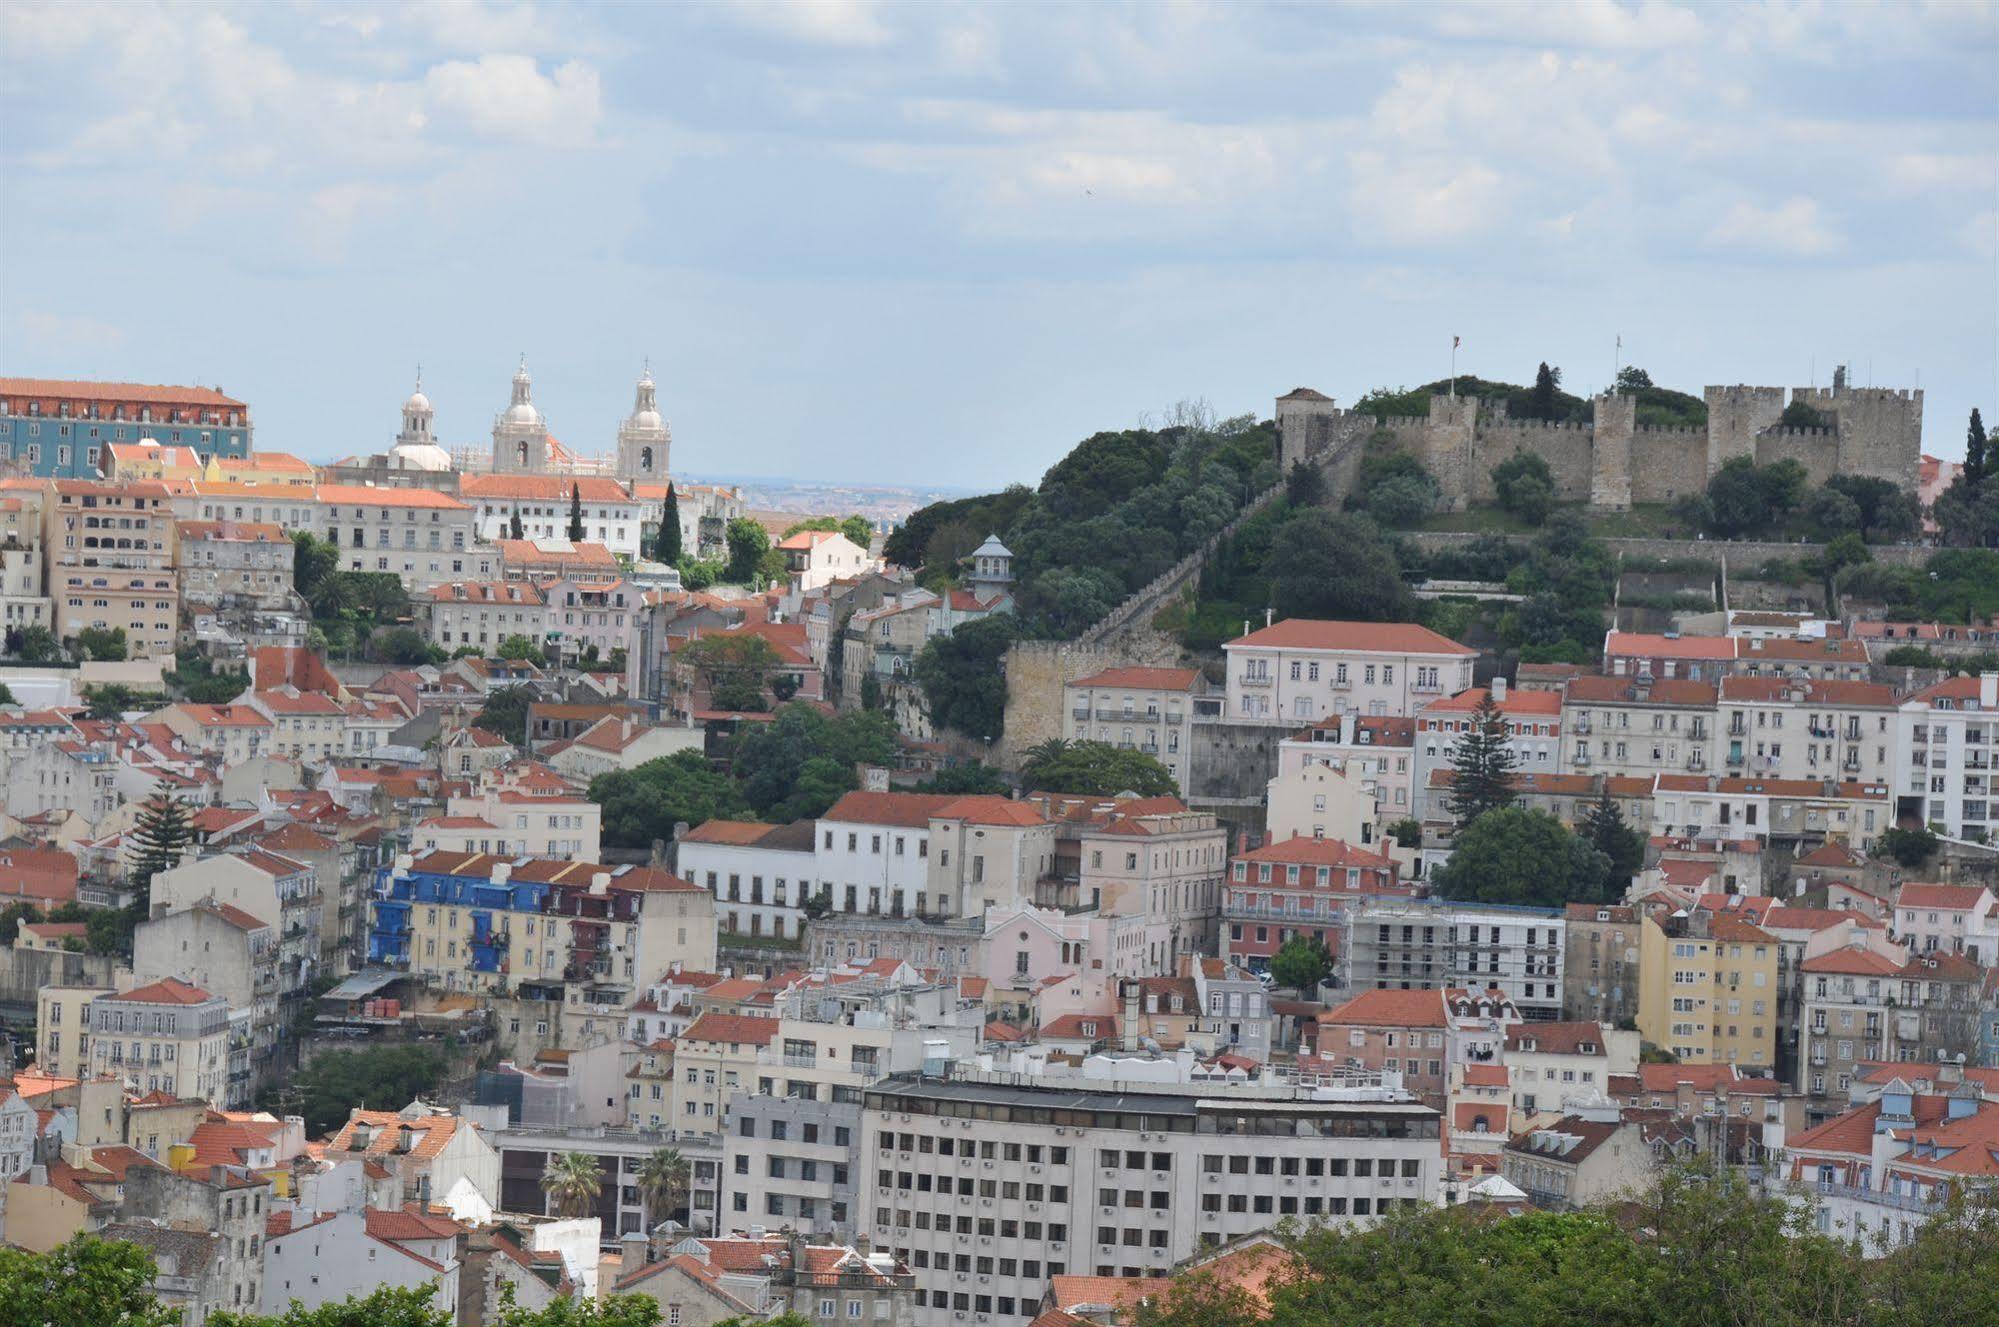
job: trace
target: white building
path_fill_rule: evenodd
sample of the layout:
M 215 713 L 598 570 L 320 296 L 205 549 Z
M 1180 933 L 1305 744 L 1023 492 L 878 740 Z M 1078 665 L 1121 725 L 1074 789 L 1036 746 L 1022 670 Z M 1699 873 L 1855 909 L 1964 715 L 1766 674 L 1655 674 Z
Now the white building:
M 723 932 L 795 938 L 803 935 L 806 918 L 804 904 L 815 891 L 815 822 L 805 820 L 781 827 L 763 823 L 710 820 L 695 828 L 676 842 L 678 873 L 703 887 L 715 897 L 717 923 Z
M 1562 742 L 1563 698 L 1559 692 L 1510 690 L 1503 678 L 1494 678 L 1489 693 L 1503 721 L 1519 774 L 1567 773 Z M 1432 772 L 1451 768 L 1457 740 L 1477 724 L 1476 712 L 1488 693 L 1487 688 L 1473 688 L 1434 702 L 1423 708 L 1416 718 L 1414 788 L 1418 819 L 1436 811 L 1430 791 Z
M 1207 683 L 1199 669 L 1148 667 L 1113 667 L 1065 683 L 1063 738 L 1073 741 L 1093 740 L 1144 752 L 1166 765 L 1185 794 L 1193 732 L 1194 699 L 1207 694 Z
M 1951 837 L 1990 838 L 1999 819 L 1999 795 L 1995 795 L 1991 753 L 1999 742 L 1999 672 L 1953 677 L 1909 696 L 1900 706 L 1895 777 L 1889 781 L 1898 815 L 1909 815 Z
M 510 538 L 514 518 L 518 514 L 525 539 L 569 537 L 573 507 L 580 504 L 584 528 L 583 541 L 603 544 L 613 552 L 636 558 L 640 552 L 641 526 L 648 506 L 616 480 L 601 476 L 521 473 L 499 473 L 463 476 L 459 496 L 474 509 L 479 536 L 487 541 Z
M 1552 1021 L 1561 1016 L 1566 921 L 1562 910 L 1450 902 L 1442 900 L 1377 898 L 1360 900 L 1351 913 L 1339 969 L 1352 989 L 1500 988 L 1527 1020 Z
M 510 637 L 521 636 L 539 645 L 547 635 L 546 597 L 540 587 L 526 579 L 494 582 L 453 582 L 437 585 L 415 597 L 429 603 L 429 641 L 451 652 L 469 645 L 478 647 L 483 654 L 491 654 Z
M 1415 719 L 1403 717 L 1374 717 L 1346 714 L 1304 729 L 1279 743 L 1277 773 L 1280 778 L 1317 764 L 1350 771 L 1358 762 L 1363 789 L 1372 797 L 1375 824 L 1383 826 L 1413 814 Z
M 415 1290 L 429 1285 L 437 1288 L 427 1307 L 450 1315 L 456 1312 L 460 1291 L 462 1228 L 448 1217 L 432 1216 L 418 1209 L 384 1210 L 370 1208 L 327 1213 L 279 1212 L 270 1221 L 264 1252 L 263 1302 L 274 1305 L 296 1302 L 310 1309 L 391 1287 Z
M 1876 683 L 1737 676 L 1720 679 L 1716 724 L 1727 773 L 1782 779 L 1833 779 L 1873 783 L 1886 781 L 1894 772 L 1893 757 L 1899 732 L 1897 695 L 1893 687 Z
M 496 578 L 498 559 L 492 548 L 478 549 L 474 509 L 458 499 L 429 489 L 322 484 L 314 490 L 313 529 L 338 547 L 343 571 L 395 573 L 412 594 L 435 584 Z
M 1588 675 L 1571 679 L 1564 688 L 1563 722 L 1569 768 L 1579 773 L 1649 778 L 1658 773 L 1705 773 L 1714 768 L 1717 690 L 1715 683 L 1679 678 L 1655 679 Z
M 1227 661 L 1226 714 L 1231 721 L 1297 726 L 1342 713 L 1382 716 L 1411 716 L 1431 702 L 1470 688 L 1476 651 L 1418 625 L 1288 619 L 1223 644 Z

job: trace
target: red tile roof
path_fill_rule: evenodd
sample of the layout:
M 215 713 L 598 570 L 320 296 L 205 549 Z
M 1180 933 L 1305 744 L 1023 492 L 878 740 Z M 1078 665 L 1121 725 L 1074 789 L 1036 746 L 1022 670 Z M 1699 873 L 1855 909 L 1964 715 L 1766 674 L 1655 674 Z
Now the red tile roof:
M 201 1004 L 216 998 L 204 990 L 174 978 L 165 978 L 158 981 L 116 994 L 111 998 L 124 1002 L 183 1005 Z
M 754 1016 L 717 1013 L 703 1014 L 679 1036 L 680 1044 L 703 1041 L 736 1045 L 745 1044 L 768 1047 L 779 1030 L 779 1020 Z M 719 990 L 719 986 L 710 988 L 711 994 Z
M 1364 991 L 1337 1007 L 1320 1014 L 1317 1020 L 1318 1024 L 1391 1027 L 1446 1027 L 1446 1014 L 1443 993 L 1437 990 L 1396 990 L 1378 989 Z
M 1478 652 L 1417 624 L 1300 619 L 1287 619 L 1226 643 L 1224 647 L 1315 649 L 1466 657 Z
M 1981 886 L 1965 886 L 1920 882 L 1909 882 L 1903 884 L 1895 900 L 1896 907 L 1959 911 L 1970 910 L 1979 906 L 1986 898 L 1986 892 Z
M 1736 658 L 1736 639 L 1731 637 L 1687 636 L 1669 638 L 1663 635 L 1612 631 L 1606 641 L 1605 653 L 1611 657 L 1622 657 L 1727 660 Z
M 316 502 L 330 505 L 402 507 L 470 511 L 468 505 L 444 493 L 428 489 L 372 487 L 320 484 L 314 491 Z M 276 495 L 282 497 L 290 495 L 278 489 Z
M 207 408 L 242 411 L 244 403 L 213 388 L 110 382 L 59 380 L 7 377 L 0 379 L 0 397 L 41 398 L 81 402 L 126 403 Z
M 1623 703 L 1710 708 L 1716 703 L 1717 688 L 1714 683 L 1676 678 L 1662 678 L 1645 685 L 1646 698 L 1640 702 L 1634 693 L 1640 688 L 1633 678 L 1590 674 L 1573 678 L 1567 684 L 1566 690 L 1568 701 L 1612 704 Z
M 1193 689 L 1201 675 L 1199 669 L 1189 669 L 1154 667 L 1118 667 L 1073 680 L 1069 685 L 1185 692 Z
M 890 793 L 856 791 L 844 794 L 820 819 L 837 823 L 898 826 L 908 828 L 928 828 L 930 819 L 944 807 L 963 799 L 947 794 Z
M 1886 976 L 1898 974 L 1902 968 L 1902 963 L 1871 950 L 1845 947 L 1804 959 L 1800 966 L 1803 972 L 1871 976 Z

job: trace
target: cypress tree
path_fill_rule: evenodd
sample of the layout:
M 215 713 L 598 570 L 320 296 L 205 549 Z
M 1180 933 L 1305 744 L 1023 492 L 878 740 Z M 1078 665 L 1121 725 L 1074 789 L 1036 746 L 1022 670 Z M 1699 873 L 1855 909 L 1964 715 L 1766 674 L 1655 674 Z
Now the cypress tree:
M 155 791 L 142 808 L 132 832 L 136 848 L 130 879 L 136 895 L 135 912 L 142 919 L 150 916 L 151 884 L 156 873 L 180 866 L 183 849 L 192 841 L 191 825 L 184 805 L 176 798 L 162 791 Z
M 1546 362 L 1541 362 L 1538 368 L 1531 398 L 1533 412 L 1536 417 L 1545 420 L 1555 419 L 1557 406 L 1556 397 L 1560 382 L 1560 370 L 1551 368 Z
M 670 480 L 665 497 L 657 540 L 656 555 L 657 560 L 670 566 L 677 565 L 682 555 L 682 537 L 678 513 L 678 501 L 674 484 Z
M 1619 889 L 1628 884 L 1643 863 L 1644 838 L 1626 822 L 1620 810 L 1610 797 L 1606 786 L 1580 826 L 1584 839 L 1611 861 L 1612 885 Z
M 580 486 L 573 482 L 571 504 L 568 528 L 568 537 L 572 543 L 581 542 L 585 535 L 580 497 Z
M 1509 747 L 1506 723 L 1488 688 L 1474 712 L 1469 731 L 1459 736 L 1452 758 L 1454 775 L 1447 804 L 1460 832 L 1483 812 L 1512 805 L 1516 797 L 1510 781 L 1517 767 L 1517 756 Z
M 1962 475 L 1967 490 L 1976 494 L 1986 474 L 1986 460 L 1987 438 L 1979 409 L 1975 407 L 1971 411 L 1968 425 L 1965 460 Z
M 518 504 L 516 504 L 512 513 L 510 525 L 510 538 L 517 541 L 524 539 L 524 529 Z

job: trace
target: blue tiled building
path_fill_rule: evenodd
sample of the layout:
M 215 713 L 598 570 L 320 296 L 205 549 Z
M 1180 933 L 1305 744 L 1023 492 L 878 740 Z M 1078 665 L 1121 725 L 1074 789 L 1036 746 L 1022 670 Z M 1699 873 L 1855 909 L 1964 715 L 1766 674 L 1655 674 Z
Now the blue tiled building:
M 201 455 L 248 456 L 252 449 L 252 426 L 246 404 L 211 388 L 11 378 L 0 378 L 0 468 L 46 477 L 91 479 L 101 472 L 107 445 L 145 440 L 191 448 Z

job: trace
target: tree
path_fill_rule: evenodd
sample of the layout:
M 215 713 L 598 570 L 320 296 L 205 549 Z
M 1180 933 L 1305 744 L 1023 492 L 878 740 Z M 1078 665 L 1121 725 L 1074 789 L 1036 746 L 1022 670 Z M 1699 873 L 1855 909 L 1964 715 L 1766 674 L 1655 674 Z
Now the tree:
M 580 496 L 580 484 L 573 482 L 567 532 L 568 539 L 573 543 L 583 542 L 586 534 Z
M 1872 555 L 1858 533 L 1848 532 L 1838 536 L 1828 543 L 1821 555 L 1816 560 L 1818 569 L 1823 577 L 1825 598 L 1828 612 L 1835 611 L 1835 590 L 1841 572 L 1850 567 L 1872 562 Z
M 382 1286 L 365 1295 L 309 1307 L 296 1300 L 281 1314 L 252 1316 L 219 1310 L 208 1318 L 211 1327 L 453 1327 L 454 1314 L 431 1303 L 439 1289 L 435 1283 L 412 1287 Z M 651 1296 L 640 1294 L 614 1295 L 599 1300 L 575 1295 L 555 1299 L 537 1310 L 518 1306 L 515 1286 L 502 1278 L 497 1287 L 496 1304 L 489 1304 L 487 1321 L 495 1327 L 656 1327 L 661 1320 L 659 1305 Z M 758 1327 L 774 1327 L 779 1320 L 758 1320 Z
M 509 538 L 518 541 L 524 539 L 525 535 L 521 512 L 517 502 L 513 508 L 509 523 Z
M 1084 796 L 1109 797 L 1128 792 L 1144 797 L 1176 795 L 1178 785 L 1171 772 L 1153 756 L 1132 748 L 1123 748 L 1099 741 L 1079 741 L 1068 743 L 1046 760 L 1029 757 L 1023 762 L 1021 776 L 1028 790 L 1067 793 Z
M 1274 534 L 1265 564 L 1277 610 L 1280 616 L 1380 621 L 1411 620 L 1415 614 L 1415 602 L 1403 580 L 1394 555 L 1369 524 L 1355 517 L 1314 509 L 1292 514 Z
M 500 642 L 497 653 L 498 657 L 504 660 L 519 660 L 538 661 L 544 657 L 544 651 L 541 645 L 532 639 L 522 635 L 509 635 Z
M 1321 506 L 1326 497 L 1326 485 L 1323 471 L 1317 466 L 1301 460 L 1294 463 L 1286 476 L 1286 500 L 1292 507 L 1303 508 Z
M 157 1269 L 151 1256 L 137 1244 L 103 1240 L 89 1234 L 79 1234 L 43 1254 L 8 1245 L 0 1245 L 0 1322 L 19 1325 L 60 1324 L 64 1327 L 171 1327 L 180 1320 L 179 1311 L 160 1305 L 151 1287 Z
M 1852 501 L 1857 515 L 1853 528 L 1857 528 L 1862 537 L 1871 542 L 1882 542 L 1905 539 L 1915 534 L 1921 522 L 1921 513 L 1915 497 L 1891 481 L 1868 476 L 1837 474 L 1828 479 L 1814 500 L 1814 511 L 1817 511 L 1817 499 L 1827 493 L 1837 493 Z
M 181 866 L 183 852 L 192 842 L 192 829 L 185 806 L 179 799 L 157 788 L 140 809 L 133 831 L 135 847 L 130 880 L 136 895 L 135 911 L 140 918 L 150 917 L 150 894 L 152 880 L 157 873 Z
M 0 683 L 0 706 L 9 706 L 19 704 L 8 686 L 4 683 Z
M 24 921 L 39 921 L 43 916 L 43 911 L 36 905 L 22 900 L 6 905 L 5 910 L 0 910 L 0 945 L 12 946 L 19 933 L 19 928 Z
M 977 760 L 941 769 L 930 778 L 915 786 L 916 792 L 961 795 L 1005 795 L 1011 790 L 1007 780 L 999 771 Z
M 1552 508 L 1555 495 L 1554 479 L 1546 460 L 1536 452 L 1520 452 L 1491 469 L 1499 504 L 1504 510 L 1537 527 L 1545 522 Z
M 1827 532 L 1845 532 L 1859 529 L 1862 522 L 1861 509 L 1851 497 L 1833 488 L 1824 487 L 1813 496 L 1808 508 L 1808 514 L 1815 525 Z
M 1618 371 L 1615 382 L 1619 392 L 1623 394 L 1635 394 L 1645 389 L 1651 388 L 1655 385 L 1646 370 L 1634 366 L 1626 366 Z
M 655 550 L 655 559 L 669 566 L 676 566 L 681 562 L 683 541 L 679 515 L 679 504 L 675 485 L 670 480 L 664 499 Z
M 1006 705 L 1006 686 L 1002 663 L 1009 648 L 1021 636 L 1021 624 L 1012 614 L 997 614 L 963 623 L 947 635 L 931 637 L 917 657 L 912 672 L 925 697 L 932 723 L 983 740 L 996 739 L 1003 730 Z
M 688 1188 L 690 1167 L 676 1148 L 660 1148 L 648 1154 L 638 1167 L 635 1178 L 646 1201 L 646 1211 L 655 1221 L 662 1220 L 681 1207 Z
M 429 1045 L 392 1046 L 386 1045 L 325 1053 L 312 1059 L 292 1076 L 291 1085 L 302 1097 L 300 1110 L 310 1135 L 317 1137 L 338 1129 L 349 1117 L 351 1109 L 396 1110 L 435 1091 L 449 1067 L 442 1052 Z
M 293 585 L 298 594 L 312 604 L 318 603 L 314 593 L 339 570 L 339 550 L 333 543 L 317 537 L 308 531 L 300 530 L 292 533 L 294 550 Z
M 859 697 L 862 708 L 869 711 L 879 710 L 882 702 L 882 690 L 880 681 L 871 670 L 863 675 Z
M 1421 822 L 1413 817 L 1404 817 L 1386 826 L 1386 834 L 1395 840 L 1398 845 L 1404 848 L 1419 848 L 1422 843 L 1423 832 Z
M 1939 838 L 1927 828 L 1909 829 L 1893 827 L 1882 832 L 1877 839 L 1876 845 L 1880 853 L 1892 857 L 1903 868 L 1913 870 L 1921 867 L 1933 857 L 1939 846 Z
M 1506 720 L 1488 688 L 1474 710 L 1468 731 L 1460 735 L 1452 755 L 1453 776 L 1447 803 L 1459 831 L 1487 811 L 1513 805 L 1516 795 L 1511 783 L 1519 761 L 1510 744 Z
M 1628 824 L 1606 789 L 1584 818 L 1581 833 L 1590 844 L 1610 862 L 1610 883 L 1615 888 L 1628 884 L 1642 866 L 1645 847 L 1645 837 Z
M 533 689 L 523 683 L 489 692 L 485 703 L 472 725 L 496 733 L 518 748 L 526 745 L 527 711 L 536 699 Z
M 847 539 L 865 552 L 870 549 L 874 531 L 873 523 L 865 517 L 858 514 L 851 514 L 839 522 L 838 529 Z
M 1366 512 L 1382 524 L 1395 528 L 1407 528 L 1419 524 L 1434 511 L 1438 497 L 1438 490 L 1433 480 L 1403 475 L 1384 479 L 1368 490 L 1365 506 Z
M 885 764 L 893 758 L 897 744 L 896 726 L 886 713 L 861 711 L 830 718 L 811 705 L 794 703 L 783 707 L 770 723 L 743 726 L 731 751 L 731 769 L 741 783 L 742 794 L 762 819 L 784 822 L 821 814 L 841 795 L 857 786 L 856 766 Z
M 713 632 L 689 641 L 673 653 L 673 660 L 691 686 L 697 683 L 707 689 L 711 708 L 728 711 L 763 712 L 770 707 L 764 696 L 765 686 L 783 664 L 774 646 L 764 637 L 750 631 Z
M 748 517 L 731 518 L 726 528 L 725 535 L 728 552 L 723 579 L 731 583 L 754 585 L 761 572 L 762 561 L 771 550 L 770 534 L 761 523 Z
M 1533 417 L 1543 420 L 1554 420 L 1560 416 L 1559 391 L 1561 380 L 1561 369 L 1552 368 L 1544 361 L 1539 364 L 1531 396 L 1531 410 Z
M 655 841 L 672 841 L 676 824 L 698 825 L 710 819 L 744 819 L 750 812 L 739 787 L 716 769 L 698 750 L 684 750 L 648 761 L 634 768 L 595 776 L 589 786 L 587 797 L 601 808 L 603 843 L 612 848 L 649 849 Z
M 559 1214 L 565 1217 L 579 1217 L 589 1214 L 596 1205 L 604 1182 L 603 1174 L 597 1158 L 587 1153 L 571 1151 L 550 1157 L 540 1180 L 540 1186 Z
M 1276 984 L 1310 996 L 1333 967 L 1333 958 L 1321 940 L 1297 934 L 1283 943 L 1270 961 L 1269 970 Z
M 121 683 L 107 683 L 83 688 L 83 695 L 90 719 L 117 720 L 130 710 L 145 708 L 158 704 L 163 698 L 155 694 L 143 693 Z
M 1744 455 L 1728 458 L 1709 480 L 1705 494 L 1711 507 L 1711 527 L 1719 533 L 1732 536 L 1762 530 L 1770 516 L 1765 485 L 1761 482 L 1754 460 Z
M 374 636 L 369 643 L 369 651 L 377 661 L 394 665 L 409 666 L 439 662 L 447 657 L 444 651 L 433 645 L 420 633 L 411 627 L 399 626 Z
M 1975 494 L 1980 490 L 1987 472 L 1987 448 L 1988 440 L 1979 409 L 1973 406 L 1968 421 L 1965 459 L 1961 473 L 1968 490 Z
M 97 661 L 122 661 L 128 658 L 128 643 L 124 628 L 109 628 L 88 627 L 79 631 L 74 639 L 84 658 Z
M 1441 897 L 1466 901 L 1560 907 L 1572 902 L 1602 902 L 1611 868 L 1609 859 L 1546 812 L 1510 806 L 1482 813 L 1456 834 L 1450 858 L 1432 874 L 1432 890 Z

